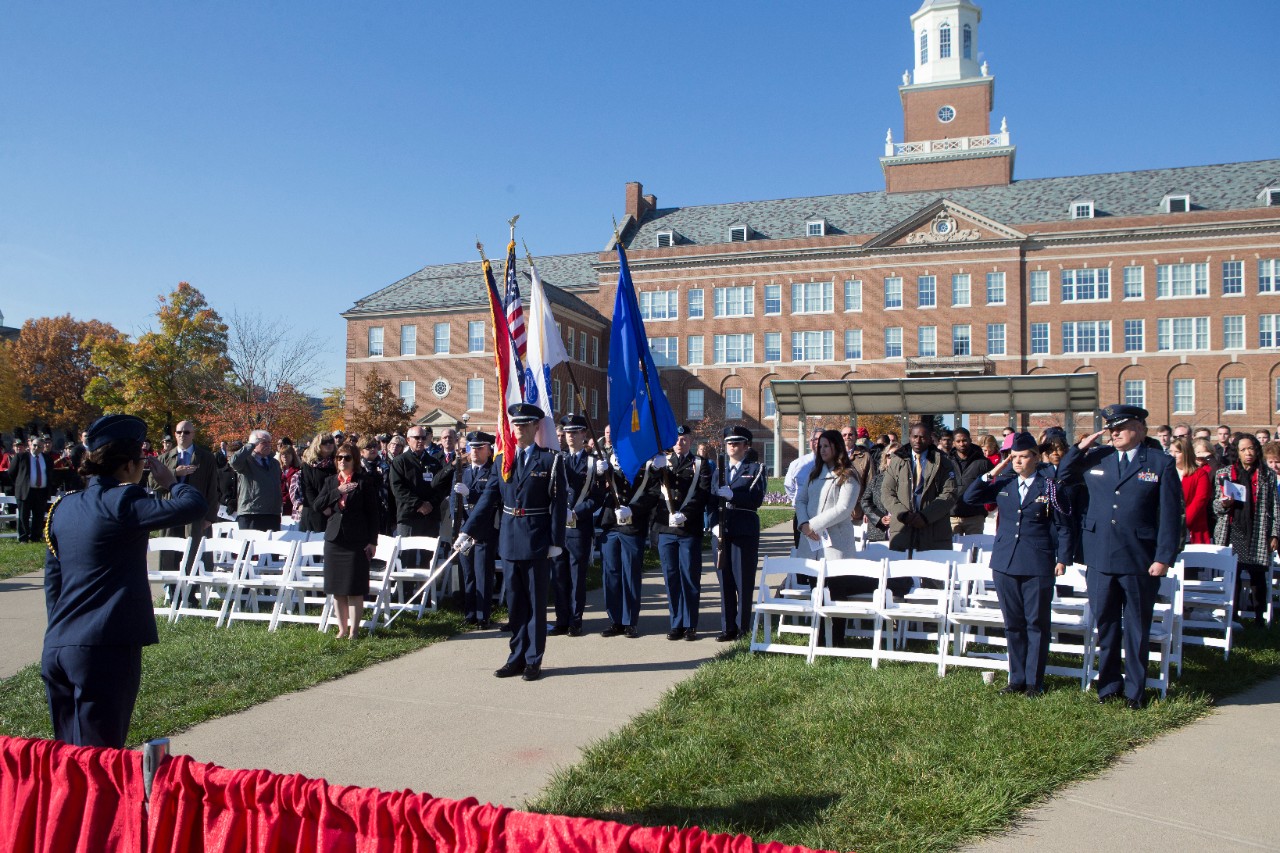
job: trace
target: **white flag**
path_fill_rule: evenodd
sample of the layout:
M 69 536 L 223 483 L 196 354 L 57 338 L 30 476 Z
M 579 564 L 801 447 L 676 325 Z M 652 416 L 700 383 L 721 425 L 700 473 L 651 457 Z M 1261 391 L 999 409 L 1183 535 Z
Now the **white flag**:
M 555 432 L 556 414 L 553 403 L 551 371 L 557 365 L 569 360 L 559 333 L 538 272 L 530 258 L 531 287 L 527 337 L 526 386 L 525 395 L 528 401 L 539 406 L 546 414 L 540 426 L 536 441 L 542 447 L 558 451 L 559 445 Z M 575 401 L 570 400 L 568 404 L 571 411 Z M 531 378 L 533 388 L 528 387 Z

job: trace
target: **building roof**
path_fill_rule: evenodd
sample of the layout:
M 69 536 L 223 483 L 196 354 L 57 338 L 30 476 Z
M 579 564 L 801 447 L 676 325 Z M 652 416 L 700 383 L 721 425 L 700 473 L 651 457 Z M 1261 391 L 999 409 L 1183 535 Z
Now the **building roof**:
M 455 308 L 488 305 L 481 262 L 469 262 L 428 266 L 358 301 L 341 316 L 347 317 L 394 312 Z M 596 252 L 535 258 L 549 302 L 603 322 L 603 318 L 598 311 L 568 290 L 586 288 L 597 289 L 599 277 L 593 266 L 598 257 Z M 517 265 L 524 303 L 528 304 L 530 279 L 527 261 L 518 258 Z M 502 258 L 492 260 L 494 274 L 501 289 Z
M 1015 181 L 1005 186 L 947 189 L 891 194 L 884 191 L 674 208 L 659 208 L 646 214 L 637 228 L 629 228 L 626 240 L 628 247 L 654 248 L 658 231 L 675 231 L 674 245 L 729 243 L 730 227 L 749 225 L 752 240 L 804 238 L 806 222 L 820 217 L 828 221 L 827 234 L 877 234 L 901 222 L 933 202 L 944 197 L 999 222 L 1015 225 L 1069 221 L 1072 201 L 1093 200 L 1096 218 L 1160 214 L 1162 200 L 1169 194 L 1190 196 L 1191 210 L 1234 210 L 1260 206 L 1258 194 L 1266 186 L 1280 186 L 1280 159 L 1249 162 Z

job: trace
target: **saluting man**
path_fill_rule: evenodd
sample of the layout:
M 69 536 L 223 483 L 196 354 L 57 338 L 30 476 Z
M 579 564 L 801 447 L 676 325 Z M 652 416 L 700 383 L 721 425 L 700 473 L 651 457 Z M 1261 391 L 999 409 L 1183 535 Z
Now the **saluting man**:
M 567 448 L 562 455 L 568 487 L 568 510 L 566 522 L 564 553 L 556 557 L 553 565 L 556 621 L 552 633 L 558 635 L 580 636 L 586 601 L 587 574 L 590 567 L 595 533 L 595 514 L 603 502 L 608 464 L 603 458 L 593 457 L 586 449 L 587 420 L 583 415 L 570 413 L 564 416 L 560 422 Z
M 996 502 L 998 509 L 998 524 L 990 564 L 1005 627 L 1009 668 L 1008 685 L 999 692 L 1006 694 L 1021 693 L 1034 697 L 1044 692 L 1044 674 L 1050 642 L 1054 578 L 1063 574 L 1074 549 L 1071 523 L 1052 492 L 1056 486 L 1039 469 L 1038 445 L 1029 433 L 1016 433 L 1009 456 L 968 485 L 962 500 L 974 506 Z
M 498 544 L 498 524 L 477 526 L 472 535 L 473 546 L 458 556 L 462 570 L 464 596 L 464 614 L 466 623 L 484 629 L 492 627 L 490 621 Z M 465 525 L 494 473 L 492 461 L 494 436 L 481 431 L 473 431 L 466 436 L 469 458 L 459 482 L 452 487 L 460 499 L 460 522 Z
M 715 639 L 719 642 L 730 642 L 750 631 L 752 602 L 758 563 L 760 528 L 758 509 L 762 505 L 766 489 L 764 466 L 749 453 L 752 435 L 745 427 L 735 426 L 724 429 L 725 456 L 718 467 L 711 520 L 713 536 L 719 540 L 717 566 L 721 589 L 722 629 Z
M 481 531 L 492 527 L 501 512 L 498 553 L 511 577 L 507 595 L 512 633 L 508 661 L 493 674 L 501 679 L 521 675 L 526 682 L 540 679 L 547 632 L 546 598 L 552 560 L 563 551 L 568 489 L 562 460 L 557 452 L 539 447 L 534 443 L 544 412 L 534 404 L 516 403 L 507 409 L 518 440 L 511 480 L 501 477 L 502 455 L 495 456 L 494 471 L 453 547 L 464 553 L 472 548 Z
M 1160 581 L 1182 550 L 1181 529 L 1185 511 L 1181 486 L 1174 462 L 1154 441 L 1147 442 L 1146 410 L 1138 406 L 1112 405 L 1100 411 L 1106 427 L 1072 446 L 1058 464 L 1058 479 L 1063 485 L 1082 485 L 1088 499 L 1081 526 L 1090 606 L 1097 624 L 1099 653 L 1097 692 L 1100 703 L 1122 699 L 1134 710 L 1144 707 L 1151 623 Z M 1111 446 L 1093 446 L 1104 433 L 1110 433 Z M 1121 666 L 1121 642 L 1124 649 L 1124 670 Z
M 682 424 L 677 429 L 677 436 L 666 472 L 660 472 L 659 487 L 662 498 L 655 506 L 654 522 L 658 535 L 658 550 L 668 597 L 670 624 L 667 640 L 697 640 L 702 567 L 701 559 L 704 511 L 710 497 L 710 470 L 705 461 L 692 453 L 691 429 Z

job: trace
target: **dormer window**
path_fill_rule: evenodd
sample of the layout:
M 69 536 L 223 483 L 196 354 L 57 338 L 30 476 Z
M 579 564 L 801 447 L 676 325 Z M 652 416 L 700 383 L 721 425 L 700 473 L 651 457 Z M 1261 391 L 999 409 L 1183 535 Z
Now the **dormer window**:
M 1077 200 L 1071 204 L 1070 214 L 1072 219 L 1089 219 L 1094 218 L 1095 213 L 1094 208 L 1094 204 L 1092 200 Z
M 939 53 L 940 59 L 946 59 L 951 57 L 951 29 L 949 23 L 944 21 L 939 28 Z
M 749 237 L 749 229 L 747 225 L 731 226 L 729 237 L 730 242 L 746 242 Z
M 1162 211 L 1168 213 L 1184 213 L 1189 211 L 1191 206 L 1190 196 L 1185 194 L 1171 194 L 1165 196 L 1162 201 Z
M 1263 189 L 1259 194 L 1258 198 L 1263 206 L 1280 206 L 1280 186 L 1270 186 Z
M 818 237 L 825 236 L 826 228 L 825 220 L 818 219 L 816 220 L 809 220 L 806 224 L 806 236 L 813 237 Z
M 664 231 L 658 231 L 656 235 L 656 248 L 667 248 L 673 246 L 675 242 L 674 232 L 669 229 Z

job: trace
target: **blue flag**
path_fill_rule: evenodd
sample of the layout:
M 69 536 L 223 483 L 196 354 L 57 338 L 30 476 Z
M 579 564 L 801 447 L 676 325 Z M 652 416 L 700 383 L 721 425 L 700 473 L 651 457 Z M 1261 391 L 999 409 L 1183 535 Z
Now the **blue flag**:
M 632 481 L 648 459 L 675 444 L 677 428 L 673 412 L 662 390 L 649 346 L 623 246 L 617 242 L 620 270 L 610 336 L 608 379 L 608 406 L 612 443 L 622 471 Z

